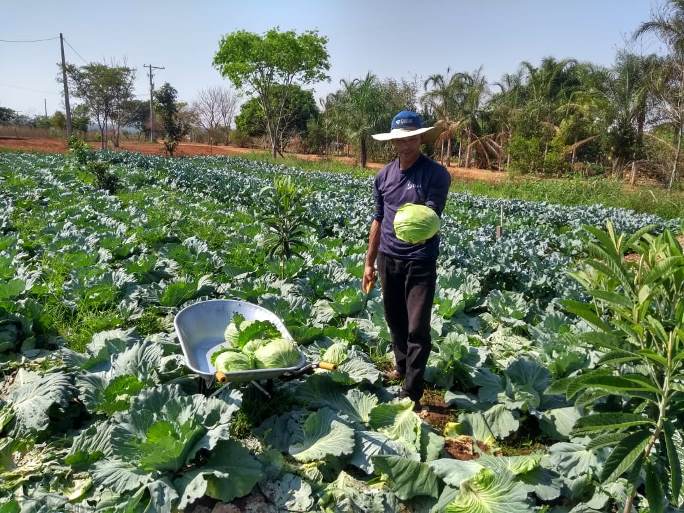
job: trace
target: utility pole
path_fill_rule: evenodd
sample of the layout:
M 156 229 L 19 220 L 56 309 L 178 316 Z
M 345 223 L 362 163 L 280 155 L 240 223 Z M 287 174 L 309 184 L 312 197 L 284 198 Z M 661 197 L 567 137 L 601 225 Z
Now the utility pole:
M 62 74 L 64 90 L 64 95 L 66 115 L 66 131 L 67 139 L 71 136 L 72 128 L 72 123 L 69 99 L 68 86 L 67 82 L 66 69 L 64 49 L 63 36 L 61 32 L 60 35 L 61 58 L 62 64 Z
M 153 97 L 153 91 L 154 87 L 153 80 L 153 69 L 166 69 L 163 67 L 158 67 L 150 64 L 143 66 L 148 68 L 148 72 L 150 84 L 150 138 L 150 142 L 154 142 L 154 126 Z
M 44 108 L 45 118 L 49 117 L 48 116 L 47 111 L 47 100 L 48 99 L 44 98 Z

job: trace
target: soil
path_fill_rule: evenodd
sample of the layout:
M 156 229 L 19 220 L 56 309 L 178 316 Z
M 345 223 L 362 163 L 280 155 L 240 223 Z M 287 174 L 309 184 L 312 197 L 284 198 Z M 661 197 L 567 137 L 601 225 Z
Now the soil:
M 634 253 L 629 253 L 624 256 L 624 260 L 628 262 L 638 262 L 640 258 L 638 254 Z M 684 247 L 684 235 L 680 235 L 676 237 L 676 238 L 682 247 Z
M 421 403 L 424 411 L 421 416 L 425 421 L 436 429 L 439 433 L 443 432 L 447 422 L 454 420 L 453 414 L 454 410 L 448 407 L 443 400 L 443 392 L 440 391 L 427 389 L 424 393 Z
M 6 149 L 32 151 L 47 153 L 66 152 L 67 146 L 65 140 L 49 138 L 21 138 L 0 136 L 0 149 Z M 195 143 L 180 143 L 175 152 L 175 156 L 219 155 L 237 156 L 262 150 L 232 146 L 211 145 Z M 479 169 L 450 166 L 449 171 L 454 178 L 464 180 L 497 182 L 507 179 L 505 173 Z M 162 156 L 165 154 L 161 144 L 127 141 L 123 141 L 118 149 Z M 316 155 L 292 153 L 286 153 L 286 155 L 305 160 L 314 161 L 323 161 L 332 159 L 352 166 L 356 164 L 356 160 L 351 157 L 335 156 L 323 157 Z M 375 170 L 383 168 L 383 163 L 368 162 L 367 167 Z M 99 148 L 99 143 L 95 142 L 88 143 L 95 149 Z
M 445 443 L 444 450 L 451 458 L 459 460 L 472 460 L 478 458 L 479 456 L 475 449 L 475 445 L 477 445 L 479 452 L 491 453 L 491 448 L 486 444 L 480 441 L 476 441 L 470 436 L 466 435 L 462 435 L 455 438 L 446 438 Z

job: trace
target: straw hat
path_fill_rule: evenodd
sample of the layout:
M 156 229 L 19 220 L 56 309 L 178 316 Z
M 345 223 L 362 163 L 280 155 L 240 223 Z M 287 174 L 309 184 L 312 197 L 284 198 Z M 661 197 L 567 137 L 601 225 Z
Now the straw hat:
M 421 118 L 417 113 L 409 111 L 402 111 L 393 117 L 391 124 L 390 132 L 385 133 L 373 134 L 372 138 L 379 141 L 386 141 L 411 137 L 418 135 L 422 135 L 422 142 L 429 142 L 424 134 L 433 131 L 433 127 L 424 127 Z M 433 140 L 433 137 L 429 137 L 428 140 Z

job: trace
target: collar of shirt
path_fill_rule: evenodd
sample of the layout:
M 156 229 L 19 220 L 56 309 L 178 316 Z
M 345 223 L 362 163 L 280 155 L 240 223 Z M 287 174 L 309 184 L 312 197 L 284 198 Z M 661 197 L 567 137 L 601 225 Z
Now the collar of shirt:
M 411 170 L 417 166 L 425 157 L 424 156 L 421 152 L 416 160 L 413 164 L 407 168 L 402 170 L 400 166 L 400 160 L 398 156 L 396 160 L 398 169 L 401 173 L 405 173 Z

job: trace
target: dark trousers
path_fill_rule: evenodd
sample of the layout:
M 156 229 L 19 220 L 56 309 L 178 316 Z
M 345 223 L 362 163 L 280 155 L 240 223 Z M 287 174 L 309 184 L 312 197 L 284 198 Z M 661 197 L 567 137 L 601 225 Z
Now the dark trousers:
M 423 376 L 431 348 L 430 321 L 436 281 L 436 261 L 415 261 L 398 259 L 379 252 L 377 258 L 377 267 L 382 287 L 385 316 L 390 331 L 397 369 L 404 378 L 404 394 L 415 401 L 422 397 L 424 388 Z

